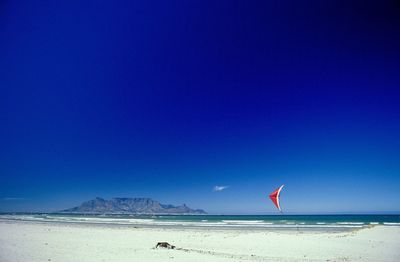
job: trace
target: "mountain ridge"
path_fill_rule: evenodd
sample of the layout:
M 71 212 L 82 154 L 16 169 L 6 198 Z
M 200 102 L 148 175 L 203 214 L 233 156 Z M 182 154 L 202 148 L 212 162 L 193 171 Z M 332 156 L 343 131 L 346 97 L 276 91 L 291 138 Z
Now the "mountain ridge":
M 207 214 L 204 210 L 200 209 L 192 209 L 184 204 L 179 206 L 175 206 L 170 204 L 163 204 L 150 198 L 136 198 L 118 197 L 107 200 L 100 197 L 96 197 L 95 199 L 89 200 L 84 202 L 80 205 L 75 207 L 59 211 L 61 213 L 75 213 L 98 214 Z

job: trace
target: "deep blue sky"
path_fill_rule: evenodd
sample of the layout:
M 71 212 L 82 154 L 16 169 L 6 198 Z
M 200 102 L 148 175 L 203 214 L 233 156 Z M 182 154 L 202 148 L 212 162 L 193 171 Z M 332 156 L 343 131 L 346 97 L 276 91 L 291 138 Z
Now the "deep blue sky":
M 0 211 L 50 211 L 71 207 L 94 197 L 151 197 L 165 203 L 180 204 L 185 203 L 194 208 L 203 208 L 212 213 L 275 213 L 275 208 L 266 196 L 282 183 L 287 184 L 281 196 L 283 209 L 288 212 L 375 212 L 400 211 L 400 13 L 400 6 L 393 1 L 251 1 L 94 1 L 18 1 L 4 0 L 0 7 Z M 230 187 L 220 192 L 212 192 L 215 185 Z

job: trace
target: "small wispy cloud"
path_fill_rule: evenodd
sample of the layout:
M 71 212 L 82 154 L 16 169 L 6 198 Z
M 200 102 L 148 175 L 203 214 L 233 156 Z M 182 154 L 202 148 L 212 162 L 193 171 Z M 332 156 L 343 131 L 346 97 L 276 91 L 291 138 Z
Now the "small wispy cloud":
M 214 186 L 213 191 L 215 192 L 219 192 L 224 190 L 230 187 L 228 186 Z
M 26 198 L 16 197 L 6 197 L 2 198 L 2 200 L 7 201 L 18 201 L 23 200 Z

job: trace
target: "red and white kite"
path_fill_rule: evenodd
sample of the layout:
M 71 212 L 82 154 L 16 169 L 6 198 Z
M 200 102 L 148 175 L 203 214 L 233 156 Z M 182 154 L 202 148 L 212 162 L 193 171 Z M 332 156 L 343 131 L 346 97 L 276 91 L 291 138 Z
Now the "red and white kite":
M 281 186 L 269 195 L 270 198 L 275 205 L 279 210 L 279 211 L 283 212 L 281 210 L 280 204 L 280 201 L 279 196 L 280 198 L 280 193 L 282 189 L 284 186 L 285 185 L 281 185 Z

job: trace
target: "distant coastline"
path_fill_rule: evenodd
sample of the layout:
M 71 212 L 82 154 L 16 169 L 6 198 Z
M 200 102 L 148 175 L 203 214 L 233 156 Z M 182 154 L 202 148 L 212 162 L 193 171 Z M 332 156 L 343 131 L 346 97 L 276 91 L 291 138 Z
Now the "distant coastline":
M 150 215 L 154 214 L 161 215 L 204 215 L 208 213 L 201 209 L 194 209 L 190 208 L 184 204 L 179 206 L 175 206 L 170 204 L 163 204 L 150 198 L 113 198 L 108 200 L 98 197 L 94 199 L 84 202 L 79 206 L 68 209 L 55 212 L 53 213 L 70 214 L 123 214 L 146 215 Z

